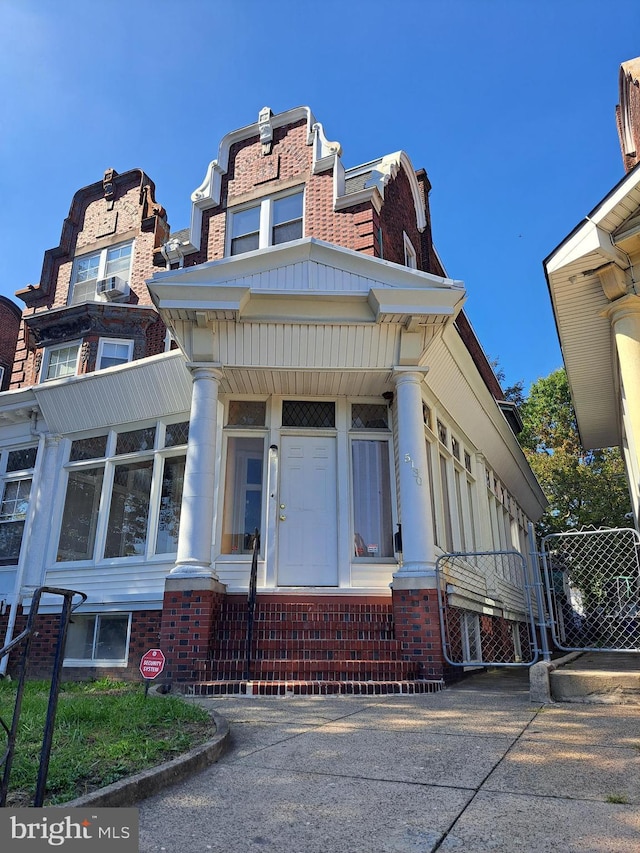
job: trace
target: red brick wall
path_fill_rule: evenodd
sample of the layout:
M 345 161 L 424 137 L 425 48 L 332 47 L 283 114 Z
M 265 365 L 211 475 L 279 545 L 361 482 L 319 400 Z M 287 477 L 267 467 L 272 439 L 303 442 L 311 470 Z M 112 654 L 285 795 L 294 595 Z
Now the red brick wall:
M 146 610 L 132 612 L 132 619 L 128 663 L 126 667 L 63 667 L 63 680 L 88 680 L 109 677 L 118 680 L 141 680 L 139 668 L 140 659 L 146 650 L 158 647 L 160 634 L 161 614 L 160 610 Z M 51 677 L 59 629 L 59 614 L 42 614 L 37 617 L 35 624 L 36 635 L 32 638 L 27 669 L 27 677 L 48 679 Z M 17 674 L 23 648 L 21 644 L 10 656 L 8 671 L 14 678 Z M 27 616 L 20 614 L 16 622 L 14 637 L 24 630 L 27 622 Z M 3 644 L 7 627 L 8 611 L 0 620 L 0 637 Z
M 0 296 L 0 367 L 4 368 L 4 375 L 0 387 L 1 392 L 9 387 L 21 323 L 21 312 L 17 305 L 4 296 Z

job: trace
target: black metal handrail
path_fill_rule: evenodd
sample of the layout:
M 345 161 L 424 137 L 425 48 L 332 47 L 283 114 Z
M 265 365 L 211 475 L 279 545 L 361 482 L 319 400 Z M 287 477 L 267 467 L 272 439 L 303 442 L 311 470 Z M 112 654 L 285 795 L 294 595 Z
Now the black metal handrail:
M 247 625 L 246 648 L 246 677 L 249 681 L 252 676 L 252 648 L 253 632 L 257 593 L 257 577 L 258 557 L 260 545 L 260 535 L 258 529 L 256 528 L 253 535 L 252 552 L 252 558 L 247 605 Z
M 43 594 L 59 595 L 63 597 L 63 604 L 59 622 L 58 636 L 55 651 L 39 767 L 33 806 L 38 808 L 43 805 L 51 751 L 66 639 L 70 615 L 73 609 L 83 603 L 87 598 L 86 594 L 72 590 L 44 586 L 36 589 L 33 594 L 26 628 L 0 651 L 0 660 L 15 648 L 24 642 L 19 670 L 18 683 L 11 728 L 0 717 L 0 723 L 7 736 L 7 747 L 0 761 L 0 766 L 5 765 L 0 791 L 0 808 L 5 806 L 8 792 L 10 775 L 14 756 L 27 670 L 27 665 L 32 639 L 35 633 L 35 621 L 37 617 L 41 598 Z M 73 607 L 73 598 L 80 595 L 81 600 Z

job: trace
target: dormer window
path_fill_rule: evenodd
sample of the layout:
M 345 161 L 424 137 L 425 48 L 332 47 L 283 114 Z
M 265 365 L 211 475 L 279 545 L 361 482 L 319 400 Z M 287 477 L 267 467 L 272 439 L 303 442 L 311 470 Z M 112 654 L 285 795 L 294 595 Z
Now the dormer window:
M 257 249 L 280 244 L 301 238 L 303 234 L 303 204 L 304 192 L 298 192 L 264 198 L 258 202 L 229 211 L 229 232 L 228 255 L 236 255 Z
M 110 299 L 128 294 L 133 242 L 129 242 L 107 248 L 97 252 L 75 258 L 68 304 L 78 304 L 83 302 Z

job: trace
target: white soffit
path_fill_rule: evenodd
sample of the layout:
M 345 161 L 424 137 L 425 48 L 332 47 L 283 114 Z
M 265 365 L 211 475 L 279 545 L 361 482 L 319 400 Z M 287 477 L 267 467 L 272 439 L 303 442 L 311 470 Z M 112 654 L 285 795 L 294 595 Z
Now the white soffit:
M 190 411 L 192 383 L 182 352 L 176 351 L 136 361 L 126 365 L 67 379 L 58 380 L 34 386 L 33 390 L 50 432 L 65 434 L 155 418 Z
M 640 170 L 635 169 L 623 180 L 549 257 L 545 265 L 556 322 L 582 442 L 587 449 L 618 445 L 621 441 L 616 373 L 616 358 L 609 319 L 603 313 L 609 305 L 596 272 L 597 268 L 612 262 L 624 270 L 628 268 L 628 258 L 612 241 L 611 234 L 632 216 L 640 205 Z

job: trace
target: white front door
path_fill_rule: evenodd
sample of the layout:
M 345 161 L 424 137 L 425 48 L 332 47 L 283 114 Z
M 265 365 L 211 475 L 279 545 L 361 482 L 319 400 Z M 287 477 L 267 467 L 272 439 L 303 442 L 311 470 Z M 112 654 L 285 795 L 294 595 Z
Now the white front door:
M 337 494 L 336 471 L 336 438 L 331 436 L 307 436 L 283 436 L 281 444 L 281 473 L 278 509 L 278 562 L 277 581 L 279 586 L 338 586 L 337 547 Z

